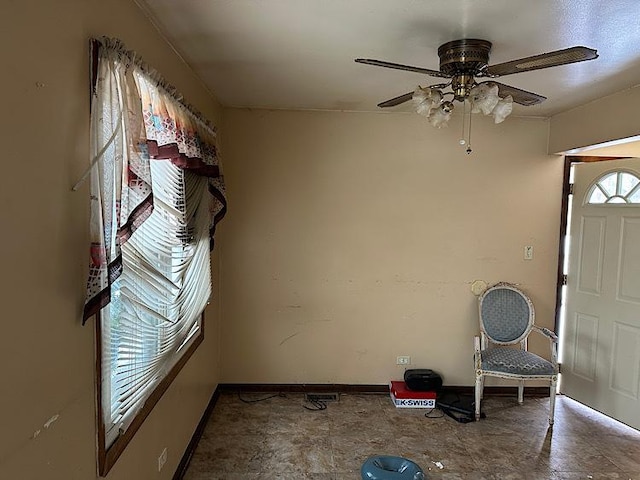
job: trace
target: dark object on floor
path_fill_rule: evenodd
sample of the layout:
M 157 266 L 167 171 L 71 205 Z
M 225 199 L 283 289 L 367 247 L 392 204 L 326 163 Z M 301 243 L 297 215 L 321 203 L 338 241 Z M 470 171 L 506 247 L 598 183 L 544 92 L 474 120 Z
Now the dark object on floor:
M 475 421 L 475 401 L 473 395 L 465 395 L 452 392 L 444 392 L 439 394 L 436 401 L 436 407 L 443 411 L 444 413 L 460 423 L 467 423 Z M 486 418 L 485 414 L 481 412 L 480 418 Z
M 370 456 L 363 464 L 361 468 L 361 480 L 424 480 L 425 477 L 422 469 L 415 463 L 405 458 L 393 456 Z
M 430 369 L 410 369 L 405 371 L 404 376 L 404 380 L 408 389 L 415 391 L 433 391 L 437 392 L 441 389 L 443 381 L 441 376 L 437 373 Z

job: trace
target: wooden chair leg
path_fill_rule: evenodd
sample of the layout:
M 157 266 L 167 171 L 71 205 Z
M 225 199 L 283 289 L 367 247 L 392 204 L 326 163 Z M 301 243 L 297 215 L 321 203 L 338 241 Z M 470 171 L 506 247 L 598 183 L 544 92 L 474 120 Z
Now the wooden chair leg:
M 553 377 L 551 381 L 550 392 L 550 398 L 549 425 L 552 426 L 554 422 L 555 404 L 556 391 L 557 383 L 557 378 Z
M 518 403 L 521 404 L 523 403 L 524 383 L 524 380 L 520 380 L 518 386 Z
M 475 390 L 475 417 L 476 421 L 480 420 L 481 405 L 481 401 L 483 394 L 483 376 L 476 373 Z

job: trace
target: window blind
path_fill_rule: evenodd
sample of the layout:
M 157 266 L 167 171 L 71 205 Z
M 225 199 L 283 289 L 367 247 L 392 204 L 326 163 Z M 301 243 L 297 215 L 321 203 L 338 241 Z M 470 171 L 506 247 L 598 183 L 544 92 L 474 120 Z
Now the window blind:
M 122 248 L 122 274 L 112 285 L 112 301 L 104 310 L 101 318 L 103 337 L 103 406 L 107 445 L 111 443 L 126 429 L 149 395 L 179 358 L 177 354 L 199 332 L 201 315 L 211 294 L 210 265 L 208 227 L 207 179 L 179 168 L 166 160 L 150 161 L 154 208 L 148 219 L 139 226 Z

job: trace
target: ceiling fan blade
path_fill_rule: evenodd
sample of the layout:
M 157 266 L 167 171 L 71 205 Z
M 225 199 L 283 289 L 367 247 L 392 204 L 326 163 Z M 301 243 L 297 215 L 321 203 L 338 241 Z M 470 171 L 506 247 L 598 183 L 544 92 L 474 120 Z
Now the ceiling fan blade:
M 424 68 L 405 65 L 372 59 L 357 58 L 354 62 L 365 64 L 407 71 L 409 71 L 426 74 L 431 76 L 443 78 L 450 78 L 450 76 L 442 73 L 438 71 Z
M 593 49 L 581 46 L 577 46 L 569 48 L 550 52 L 489 66 L 486 71 L 487 76 L 500 76 L 563 65 L 594 59 L 598 57 L 597 51 Z
M 546 98 L 546 97 L 508 85 L 493 81 L 482 82 L 483 83 L 494 84 L 498 86 L 499 91 L 498 95 L 503 98 L 509 95 L 511 95 L 515 103 L 526 106 L 531 106 L 543 102 Z
M 390 107 L 398 105 L 406 102 L 412 99 L 414 92 L 410 92 L 405 94 L 404 94 L 388 100 L 380 103 L 377 106 L 381 108 Z

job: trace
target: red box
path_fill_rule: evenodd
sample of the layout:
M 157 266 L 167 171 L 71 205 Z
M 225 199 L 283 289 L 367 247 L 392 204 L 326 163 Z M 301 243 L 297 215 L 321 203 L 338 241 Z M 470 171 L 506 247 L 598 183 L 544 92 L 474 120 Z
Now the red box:
M 390 395 L 394 405 L 398 408 L 435 408 L 436 404 L 436 392 L 430 391 L 413 391 L 408 389 L 404 381 L 390 381 Z

